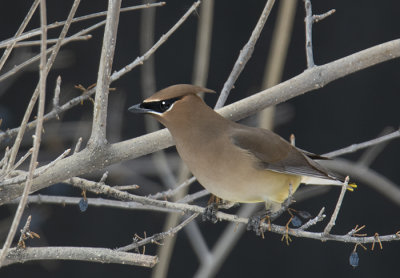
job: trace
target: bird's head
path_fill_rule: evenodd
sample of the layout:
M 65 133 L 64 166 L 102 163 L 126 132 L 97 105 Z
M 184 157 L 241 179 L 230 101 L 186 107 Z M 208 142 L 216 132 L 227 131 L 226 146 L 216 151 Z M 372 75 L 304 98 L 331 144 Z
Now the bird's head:
M 146 99 L 141 103 L 132 106 L 127 110 L 133 113 L 143 113 L 150 114 L 165 125 L 168 120 L 177 117 L 184 117 L 185 113 L 189 113 L 195 109 L 196 109 L 195 104 L 201 99 L 196 95 L 203 92 L 206 93 L 215 93 L 215 91 L 198 86 L 187 84 L 176 84 L 168 87 L 157 92 L 150 97 Z

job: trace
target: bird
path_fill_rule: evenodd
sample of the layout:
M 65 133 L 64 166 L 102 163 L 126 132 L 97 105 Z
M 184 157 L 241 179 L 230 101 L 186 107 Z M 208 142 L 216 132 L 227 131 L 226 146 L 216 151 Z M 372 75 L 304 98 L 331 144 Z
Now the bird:
M 176 84 L 168 87 L 157 92 L 140 103 L 132 106 L 128 110 L 134 113 L 143 113 L 151 115 L 169 130 L 174 140 L 178 154 L 201 185 L 211 193 L 222 200 L 234 203 L 253 203 L 264 202 L 266 211 L 270 213 L 278 212 L 289 196 L 297 190 L 300 184 L 343 185 L 344 178 L 331 172 L 314 160 L 327 158 L 299 149 L 272 131 L 265 129 L 243 125 L 227 119 L 222 116 L 206 104 L 198 94 L 203 93 L 215 93 L 215 91 L 198 86 L 187 84 Z M 350 190 L 357 185 L 349 184 Z

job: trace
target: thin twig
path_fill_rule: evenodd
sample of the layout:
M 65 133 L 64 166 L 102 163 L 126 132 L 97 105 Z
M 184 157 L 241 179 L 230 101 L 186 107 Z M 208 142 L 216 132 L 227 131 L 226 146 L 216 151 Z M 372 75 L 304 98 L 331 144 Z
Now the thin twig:
M 31 41 L 19 42 L 15 44 L 14 48 L 25 47 L 29 47 L 36 46 L 40 45 L 40 40 L 34 40 L 36 41 Z M 86 41 L 92 38 L 92 35 L 88 34 L 89 35 L 85 35 L 76 37 L 66 37 L 66 38 L 69 42 L 80 41 Z M 59 40 L 57 39 L 49 39 L 48 42 L 48 44 L 54 44 Z M 1 47 L 0 45 L 0 48 L 3 48 L 7 46 L 5 46 Z
M 331 158 L 343 155 L 344 154 L 352 153 L 362 149 L 370 147 L 391 140 L 398 138 L 400 138 L 400 129 L 391 133 L 371 140 L 356 144 L 353 144 L 345 148 L 341 148 L 341 149 L 324 154 L 324 156 Z
M 338 199 L 336 206 L 330 220 L 326 226 L 323 233 L 324 236 L 328 236 L 329 235 L 331 230 L 334 226 L 339 212 L 344 198 L 344 196 L 348 188 L 349 177 L 347 176 L 342 186 L 341 192 Z
M 139 185 L 133 184 L 135 185 L 128 185 L 116 186 L 112 186 L 116 189 L 123 191 L 134 190 L 139 188 Z
M 369 186 L 382 194 L 387 198 L 396 204 L 400 205 L 400 186 L 394 183 L 384 176 L 369 168 L 359 164 L 355 162 L 351 162 L 347 160 L 338 158 L 331 161 L 325 161 L 321 162 L 333 171 L 340 173 L 345 174 L 351 173 L 352 177 L 359 182 Z
M 25 17 L 19 28 L 14 36 L 14 39 L 18 38 L 22 33 L 23 32 L 30 21 L 40 2 L 40 0 L 35 0 L 26 16 Z M 0 72 L 8 58 L 11 53 L 17 42 L 15 39 L 11 44 L 7 45 L 6 50 L 4 51 L 2 56 L 0 60 Z
M 327 12 L 319 15 L 313 15 L 313 23 L 316 23 L 326 18 L 336 12 L 336 10 L 334 9 L 332 9 Z
M 168 38 L 181 26 L 192 13 L 200 4 L 200 1 L 196 1 L 187 11 L 169 31 L 163 35 L 161 37 L 144 55 L 135 59 L 135 60 L 118 71 L 114 72 L 111 77 L 111 82 L 112 82 L 118 79 L 123 75 L 129 72 L 135 67 L 142 64 L 145 61 L 164 43 L 165 43 Z
M 103 248 L 81 247 L 65 247 L 61 246 L 59 247 L 39 247 L 22 249 L 12 248 L 8 251 L 7 257 L 5 258 L 4 265 L 9 265 L 17 263 L 23 263 L 28 261 L 53 260 L 63 260 L 84 261 L 102 263 L 113 263 L 127 265 L 133 265 L 152 268 L 158 262 L 158 258 L 154 256 L 132 253 L 124 252 Z
M 255 45 L 266 22 L 274 4 L 275 0 L 268 0 L 256 25 L 251 35 L 249 40 L 243 48 L 240 53 L 238 59 L 237 59 L 230 75 L 225 83 L 214 109 L 218 109 L 222 107 L 225 103 L 232 88 L 233 88 L 236 81 L 246 64 L 250 58 L 254 50 Z
M 306 14 L 305 21 L 305 28 L 306 42 L 305 46 L 306 50 L 307 68 L 309 69 L 315 66 L 313 54 L 312 37 L 312 29 L 313 19 L 311 1 L 309 0 L 304 0 Z
M 35 169 L 37 165 L 37 161 L 41 139 L 45 101 L 46 84 L 47 74 L 46 62 L 47 34 L 47 19 L 46 2 L 45 0 L 41 0 L 40 5 L 40 15 L 42 34 L 41 54 L 39 70 L 40 74 L 39 87 L 39 101 L 37 117 L 38 118 L 38 122 L 35 133 L 33 147 L 33 152 L 31 158 L 28 177 L 24 189 L 22 196 L 9 231 L 7 237 L 0 254 L 0 267 L 2 266 L 7 253 L 10 247 L 23 213 L 32 184 Z
M 3 175 L 6 170 L 8 167 L 9 162 L 9 158 L 11 151 L 9 147 L 7 146 L 5 150 L 4 156 L 3 157 L 1 161 L 0 162 L 0 166 L 2 167 L 0 171 L 0 175 Z
M 364 167 L 368 167 L 374 162 L 377 157 L 385 148 L 389 143 L 388 141 L 378 144 L 366 149 L 358 160 L 357 163 L 364 166 Z M 386 128 L 381 132 L 380 136 L 385 135 L 391 132 L 393 132 L 393 128 L 389 127 L 390 128 Z
M 65 24 L 63 30 L 59 37 L 64 36 L 62 39 L 58 38 L 59 43 L 51 47 L 46 50 L 47 54 L 52 53 L 51 59 L 49 58 L 50 63 L 53 63 L 57 53 L 58 53 L 59 47 L 69 43 L 75 40 L 76 38 L 86 34 L 98 28 L 99 28 L 105 24 L 105 20 L 100 22 L 78 32 L 66 38 L 65 37 L 64 31 L 66 32 L 70 25 Z M 20 64 L 14 67 L 5 73 L 0 76 L 0 82 L 10 77 L 40 59 L 40 54 L 34 56 Z M 48 67 L 48 71 L 49 69 L 52 67 Z
M 26 154 L 19 159 L 17 163 L 15 163 L 15 165 L 11 168 L 9 173 L 10 173 L 19 167 L 33 152 L 33 148 L 30 148 Z
M 82 141 L 82 137 L 79 137 L 79 138 L 76 145 L 74 149 L 74 153 L 73 151 L 74 154 L 79 152 L 80 150 L 81 145 Z
M 204 197 L 209 195 L 210 193 L 210 192 L 204 189 L 204 190 L 199 191 L 195 193 L 188 195 L 187 195 L 183 198 L 176 201 L 179 203 L 191 203 L 196 200 Z
M 138 242 L 135 242 L 131 244 L 115 249 L 118 251 L 128 251 L 136 249 L 144 245 L 157 242 L 166 238 L 174 235 L 179 232 L 179 231 L 193 220 L 200 214 L 196 213 L 195 213 L 191 215 L 191 216 L 187 218 L 178 225 L 174 227 L 169 229 L 168 231 L 156 234 L 150 237 L 146 237 L 146 238 Z
M 87 201 L 90 206 L 97 207 L 103 207 L 121 209 L 136 210 L 140 210 L 162 212 L 174 212 L 174 210 L 145 205 L 135 202 L 129 202 L 117 200 L 112 200 L 101 198 L 92 198 L 86 197 Z M 32 195 L 28 197 L 27 204 L 38 204 L 59 205 L 63 206 L 70 205 L 77 206 L 82 199 L 83 198 L 79 197 L 55 196 L 38 194 L 36 195 Z M 15 199 L 8 204 L 18 204 L 20 199 Z
M 175 189 L 170 189 L 165 191 L 156 193 L 156 194 L 149 195 L 148 198 L 156 199 L 160 199 L 169 198 L 174 196 L 183 189 L 186 188 L 197 180 L 196 177 L 192 176 L 192 177 L 186 180 L 182 183 L 174 188 Z
M 315 225 L 319 222 L 323 221 L 325 219 L 326 215 L 324 214 L 325 208 L 326 207 L 322 207 L 322 208 L 316 217 L 313 218 L 307 221 L 307 222 L 298 228 L 301 230 L 306 230 L 310 228 L 310 227 Z
M 0 48 L 3 48 L 8 46 L 9 45 L 22 40 L 28 39 L 41 34 L 41 29 L 37 28 L 22 34 L 22 35 L 18 36 L 20 37 L 8 39 L 1 42 L 0 43 Z M 158 3 L 151 4 L 147 4 L 134 6 L 122 8 L 120 11 L 123 12 L 131 11 L 140 9 L 156 7 L 163 6 L 167 3 L 163 2 L 156 2 Z M 105 16 L 107 15 L 107 11 L 103 11 L 105 12 L 100 12 L 82 16 L 81 17 L 77 17 L 73 19 L 72 23 L 76 23 L 82 21 L 88 20 L 99 17 Z M 49 30 L 52 29 L 65 25 L 66 21 L 57 21 L 53 23 L 48 25 L 47 27 Z
M 64 158 L 70 153 L 71 149 L 67 149 L 59 156 L 57 158 L 46 165 L 35 170 L 33 174 L 33 177 L 37 177 L 41 175 L 51 168 L 62 159 Z M 7 179 L 1 182 L 0 183 L 1 186 L 7 185 L 24 182 L 28 179 L 29 175 L 29 173 L 25 175 L 21 174 L 15 177 Z

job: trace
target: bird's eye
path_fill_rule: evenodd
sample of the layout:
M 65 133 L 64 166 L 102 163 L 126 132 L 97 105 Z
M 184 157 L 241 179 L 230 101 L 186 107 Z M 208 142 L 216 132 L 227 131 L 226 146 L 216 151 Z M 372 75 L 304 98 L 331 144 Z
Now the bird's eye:
M 171 105 L 171 103 L 167 101 L 161 101 L 160 104 L 160 110 L 163 112 L 167 111 L 169 109 Z

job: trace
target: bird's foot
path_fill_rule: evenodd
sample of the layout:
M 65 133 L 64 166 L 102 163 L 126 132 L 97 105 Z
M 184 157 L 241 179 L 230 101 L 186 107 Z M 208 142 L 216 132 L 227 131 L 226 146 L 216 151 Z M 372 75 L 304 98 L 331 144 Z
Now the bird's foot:
M 247 230 L 249 231 L 253 231 L 255 232 L 257 236 L 262 236 L 260 237 L 264 238 L 264 229 L 262 226 L 262 224 L 267 220 L 270 228 L 271 220 L 268 214 L 264 212 L 261 214 L 257 214 L 253 216 L 249 217 L 249 219 L 247 225 Z
M 289 235 L 289 225 L 291 224 L 296 228 L 300 227 L 302 224 L 302 220 L 300 219 L 306 220 L 310 219 L 312 217 L 311 214 L 305 211 L 298 211 L 294 209 L 288 208 L 287 210 L 290 216 L 291 216 L 285 226 L 285 232 L 282 236 L 281 241 L 285 241 L 288 246 L 292 240 Z
M 218 220 L 216 214 L 218 211 L 218 205 L 215 203 L 211 203 L 213 204 L 209 204 L 205 209 L 202 215 L 202 220 L 205 221 L 210 221 L 215 224 Z
M 221 201 L 219 198 L 214 195 L 211 195 L 207 206 L 204 211 L 202 215 L 202 220 L 205 221 L 210 221 L 215 224 L 218 220 L 216 215 L 218 211 L 219 205 Z

